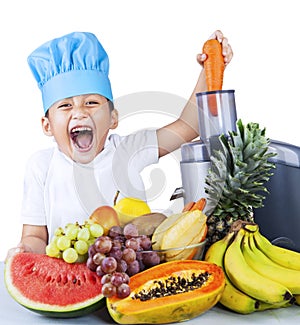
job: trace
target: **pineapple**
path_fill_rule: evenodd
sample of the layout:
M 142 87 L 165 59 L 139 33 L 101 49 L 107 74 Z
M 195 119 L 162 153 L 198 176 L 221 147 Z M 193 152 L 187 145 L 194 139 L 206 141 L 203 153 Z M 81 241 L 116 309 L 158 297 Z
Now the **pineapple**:
M 211 166 L 206 179 L 207 207 L 206 213 L 208 217 L 207 222 L 208 226 L 207 241 L 209 246 L 216 241 L 222 239 L 227 233 L 230 227 L 234 221 L 239 220 L 254 222 L 253 213 L 253 208 L 258 208 L 263 206 L 264 194 L 269 192 L 264 184 L 272 175 L 271 169 L 275 168 L 275 164 L 268 160 L 275 154 L 268 152 L 268 148 L 270 141 L 265 134 L 265 129 L 261 130 L 257 123 L 242 124 L 241 119 L 236 122 L 237 132 L 229 132 L 228 139 L 224 134 L 219 137 L 221 145 L 221 150 L 216 150 L 211 157 Z

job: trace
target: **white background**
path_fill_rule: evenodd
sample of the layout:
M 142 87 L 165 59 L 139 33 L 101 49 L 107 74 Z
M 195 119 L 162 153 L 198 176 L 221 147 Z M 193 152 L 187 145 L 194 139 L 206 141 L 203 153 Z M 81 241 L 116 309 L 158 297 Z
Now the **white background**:
M 258 122 L 267 129 L 267 134 L 270 138 L 288 142 L 300 146 L 298 123 L 300 74 L 299 43 L 300 22 L 297 0 L 213 1 L 189 0 L 185 1 L 161 0 L 142 1 L 60 0 L 43 1 L 37 0 L 1 1 L 0 10 L 1 49 L 0 53 L 1 107 L 1 188 L 0 260 L 4 259 L 8 248 L 17 244 L 20 236 L 19 216 L 21 203 L 24 170 L 27 159 L 36 150 L 53 144 L 42 133 L 39 120 L 43 113 L 40 94 L 26 62 L 28 54 L 44 42 L 72 31 L 89 31 L 96 34 L 109 54 L 111 67 L 110 74 L 115 99 L 136 92 L 157 91 L 169 93 L 187 99 L 192 91 L 200 70 L 195 58 L 201 51 L 203 43 L 215 29 L 221 29 L 228 38 L 234 50 L 234 57 L 226 72 L 223 89 L 235 89 L 238 115 L 245 122 Z M 161 166 L 167 178 L 166 186 L 157 202 L 151 202 L 157 208 L 165 207 L 174 188 L 181 185 L 178 160 L 170 157 L 162 159 Z M 119 134 L 125 134 L 144 125 L 157 126 L 169 122 L 170 116 L 143 119 L 141 114 L 132 118 L 128 117 L 120 123 Z

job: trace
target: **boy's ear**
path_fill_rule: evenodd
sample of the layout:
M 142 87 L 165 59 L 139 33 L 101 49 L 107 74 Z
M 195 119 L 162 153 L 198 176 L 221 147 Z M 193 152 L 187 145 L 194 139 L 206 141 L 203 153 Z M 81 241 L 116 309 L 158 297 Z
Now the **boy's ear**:
M 52 136 L 53 135 L 51 129 L 49 119 L 47 117 L 43 116 L 41 120 L 42 126 L 42 127 L 44 134 L 48 136 Z
M 110 129 L 115 129 L 118 125 L 118 111 L 115 109 L 113 109 L 111 113 L 111 122 Z

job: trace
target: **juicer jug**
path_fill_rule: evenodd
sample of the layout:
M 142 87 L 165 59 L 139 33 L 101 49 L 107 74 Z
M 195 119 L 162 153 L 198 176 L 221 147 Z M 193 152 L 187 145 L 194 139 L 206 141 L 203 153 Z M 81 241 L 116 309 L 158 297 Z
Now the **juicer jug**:
M 171 198 L 172 200 L 183 196 L 184 205 L 191 201 L 196 201 L 203 197 L 206 197 L 205 188 L 205 180 L 210 164 L 210 156 L 213 155 L 214 151 L 220 149 L 219 139 L 219 135 L 223 134 L 227 135 L 229 131 L 235 131 L 237 118 L 235 100 L 235 90 L 222 90 L 218 91 L 202 92 L 196 94 L 199 119 L 200 140 L 181 145 L 181 160 L 180 164 L 182 187 L 176 189 Z

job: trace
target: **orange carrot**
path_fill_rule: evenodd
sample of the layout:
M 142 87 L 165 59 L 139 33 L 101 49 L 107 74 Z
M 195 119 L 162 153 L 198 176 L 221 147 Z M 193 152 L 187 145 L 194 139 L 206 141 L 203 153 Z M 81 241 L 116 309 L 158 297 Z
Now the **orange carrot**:
M 204 198 L 199 199 L 196 203 L 195 201 L 195 203 L 191 208 L 189 211 L 191 211 L 198 210 L 203 211 L 204 208 L 206 204 L 206 199 Z
M 222 54 L 222 47 L 220 43 L 215 39 L 210 39 L 204 43 L 203 48 L 203 53 L 207 54 L 207 59 L 204 61 L 204 65 L 206 78 L 207 90 L 212 91 L 222 90 L 224 71 L 225 67 L 224 58 Z M 216 99 L 214 94 L 210 94 L 208 98 L 210 111 L 213 116 L 218 116 L 217 108 L 217 104 Z
M 193 206 L 194 206 L 195 202 L 193 201 L 191 201 L 186 204 L 185 205 L 183 208 L 182 212 L 190 211 Z
M 222 54 L 222 47 L 220 43 L 215 39 L 210 39 L 204 43 L 203 49 L 203 53 L 207 54 L 207 59 L 205 60 L 204 65 L 206 76 L 207 89 L 210 91 L 221 90 L 223 83 L 223 76 L 225 67 L 224 58 Z
M 200 242 L 204 241 L 206 238 L 208 230 L 208 225 L 206 224 L 205 223 L 204 228 L 202 232 L 202 236 Z
M 203 211 L 204 208 L 206 204 L 206 199 L 204 198 L 202 198 L 197 201 L 198 202 L 191 201 L 186 204 L 185 205 L 182 211 L 182 212 L 198 210 Z

